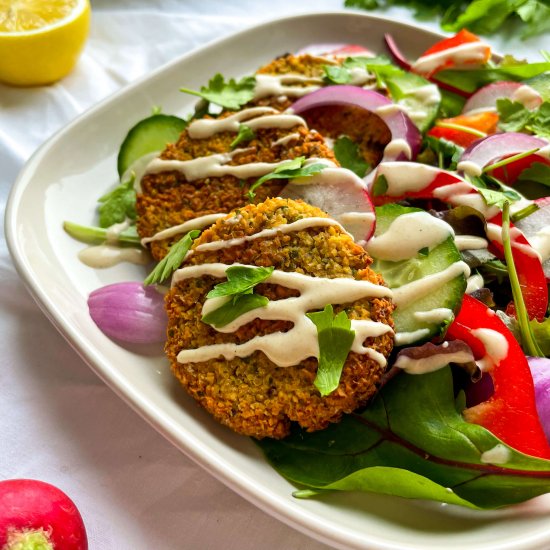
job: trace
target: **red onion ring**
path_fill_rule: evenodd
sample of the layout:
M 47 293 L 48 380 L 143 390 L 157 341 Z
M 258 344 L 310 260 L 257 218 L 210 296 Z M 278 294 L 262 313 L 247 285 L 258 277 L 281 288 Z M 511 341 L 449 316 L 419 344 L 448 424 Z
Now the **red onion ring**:
M 462 155 L 458 167 L 459 171 L 464 170 L 464 166 L 459 166 L 464 162 L 472 163 L 477 166 L 480 171 L 488 165 L 503 158 L 536 149 L 540 149 L 549 146 L 548 141 L 531 135 L 520 133 L 509 132 L 501 134 L 494 134 L 476 141 L 465 150 Z
M 166 338 L 167 317 L 164 308 L 164 297 L 154 286 L 144 286 L 140 283 L 134 282 L 123 282 L 105 286 L 92 292 L 88 299 L 89 313 L 93 320 L 103 333 L 113 339 L 129 343 L 146 344 L 164 342 Z
M 382 161 L 399 160 L 414 160 L 420 150 L 421 142 L 421 134 L 409 117 L 400 110 L 389 110 L 384 112 L 381 108 L 394 105 L 392 101 L 378 92 L 348 85 L 326 86 L 297 100 L 291 108 L 294 113 L 301 115 L 311 109 L 333 105 L 347 105 L 361 108 L 374 113 L 384 121 L 391 132 L 392 142 L 401 138 L 407 143 L 411 151 L 410 159 L 402 152 L 395 153 L 391 151 L 385 152 Z
M 535 398 L 537 411 L 546 436 L 550 441 L 550 359 L 542 357 L 527 357 L 527 359 L 533 379 L 535 390 Z

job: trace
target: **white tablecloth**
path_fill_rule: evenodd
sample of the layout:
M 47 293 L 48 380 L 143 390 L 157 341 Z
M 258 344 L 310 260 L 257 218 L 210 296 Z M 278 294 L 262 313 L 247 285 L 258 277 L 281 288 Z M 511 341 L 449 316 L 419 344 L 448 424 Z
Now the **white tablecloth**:
M 159 435 L 111 391 L 89 369 L 36 307 L 13 268 L 2 232 L 0 240 L 0 479 L 27 477 L 49 481 L 67 492 L 76 502 L 86 523 L 91 550 L 212 549 L 237 550 L 268 549 L 320 549 L 326 546 L 295 531 L 252 506 L 194 464 Z M 55 86 L 21 90 L 0 85 L 0 196 L 2 217 L 9 190 L 23 164 L 43 141 L 94 103 L 156 67 L 208 41 L 267 18 L 297 12 L 342 9 L 344 0 L 280 1 L 250 0 L 230 3 L 223 0 L 92 0 L 93 12 L 91 34 L 84 53 L 75 71 Z M 523 44 L 516 37 L 507 36 L 493 41 L 497 47 L 521 55 L 533 55 L 542 44 L 542 37 Z M 387 14 L 402 20 L 412 20 L 408 11 L 394 7 Z

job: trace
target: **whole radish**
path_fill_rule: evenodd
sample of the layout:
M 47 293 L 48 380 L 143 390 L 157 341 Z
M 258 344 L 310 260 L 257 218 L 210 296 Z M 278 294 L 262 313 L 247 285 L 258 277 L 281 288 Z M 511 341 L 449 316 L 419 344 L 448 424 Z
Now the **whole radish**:
M 0 480 L 0 550 L 87 550 L 88 546 L 85 528 L 82 518 L 73 501 L 62 491 L 50 484 L 41 481 L 29 479 Z

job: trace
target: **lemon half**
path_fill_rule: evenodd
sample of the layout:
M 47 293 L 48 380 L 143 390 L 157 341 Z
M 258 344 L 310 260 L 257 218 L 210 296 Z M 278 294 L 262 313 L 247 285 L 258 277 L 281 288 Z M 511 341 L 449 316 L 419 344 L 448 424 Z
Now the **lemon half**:
M 13 85 L 28 86 L 48 84 L 58 80 L 70 72 L 76 63 L 88 35 L 90 20 L 90 6 L 88 0 L 0 0 L 0 81 Z

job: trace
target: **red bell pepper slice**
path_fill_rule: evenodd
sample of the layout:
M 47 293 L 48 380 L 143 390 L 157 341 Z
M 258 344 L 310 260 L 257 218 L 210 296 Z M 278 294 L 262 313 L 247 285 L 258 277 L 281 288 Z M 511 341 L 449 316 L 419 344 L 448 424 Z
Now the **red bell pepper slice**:
M 439 41 L 433 45 L 424 52 L 421 57 L 422 57 L 443 51 L 452 48 L 459 46 L 466 43 L 481 41 L 479 37 L 465 29 L 461 29 L 456 35 Z
M 491 309 L 469 295 L 465 295 L 461 309 L 448 330 L 447 338 L 464 340 L 472 349 L 474 357 L 478 360 L 491 354 L 491 350 L 487 350 L 484 343 L 476 333 L 476 329 L 487 329 L 498 332 L 506 341 L 508 349 L 504 358 L 498 360 L 488 372 L 493 380 L 494 393 L 487 401 L 466 409 L 463 413 L 466 420 L 484 427 L 505 443 L 517 450 L 526 454 L 550 460 L 550 446 L 546 438 L 537 413 L 535 401 L 534 386 L 527 360 L 520 346 L 512 334 Z
M 548 306 L 548 288 L 541 261 L 527 239 L 522 234 L 513 238 L 512 253 L 526 307 L 530 318 L 542 321 L 546 314 Z M 470 186 L 470 193 L 478 193 L 477 188 L 453 174 L 444 170 L 439 170 L 434 179 L 423 188 L 416 191 L 408 191 L 400 196 L 374 195 L 372 199 L 376 206 L 390 202 L 394 202 L 408 198 L 427 199 L 439 198 L 434 190 L 450 184 L 461 182 Z M 491 251 L 501 259 L 505 259 L 502 244 L 499 240 L 490 239 Z M 501 212 L 486 221 L 502 227 L 502 216 Z M 450 204 L 456 206 L 459 204 L 453 201 L 453 195 L 443 199 Z M 406 171 L 406 162 L 402 168 Z M 511 230 L 514 225 L 510 224 Z M 518 247 L 513 244 L 522 245 Z
M 467 147 L 482 137 L 458 128 L 452 128 L 436 125 L 439 123 L 450 124 L 473 129 L 488 135 L 496 132 L 499 118 L 496 113 L 488 112 L 472 115 L 460 115 L 456 117 L 448 118 L 439 120 L 433 128 L 429 130 L 428 135 L 438 138 L 442 138 L 452 142 L 463 147 Z

